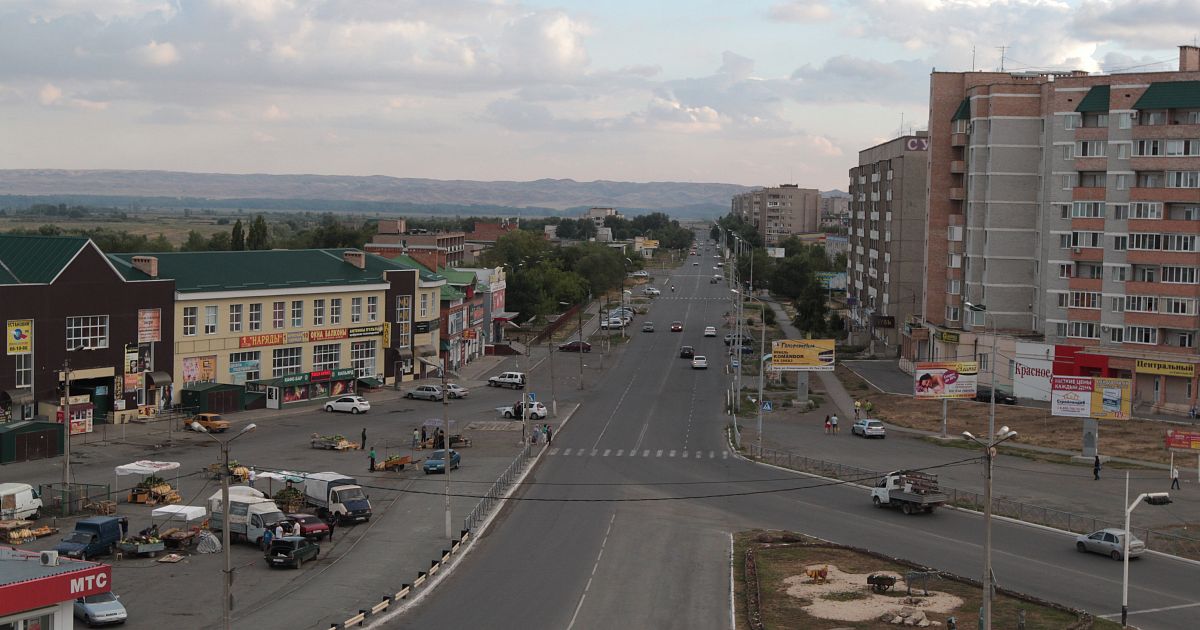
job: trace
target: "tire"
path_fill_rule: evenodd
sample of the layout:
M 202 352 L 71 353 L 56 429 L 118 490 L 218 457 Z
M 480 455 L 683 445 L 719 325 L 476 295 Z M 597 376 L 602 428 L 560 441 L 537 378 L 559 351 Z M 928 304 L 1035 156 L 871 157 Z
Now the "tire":
M 882 503 L 879 497 L 875 496 L 871 498 L 875 507 L 882 507 Z
M 326 405 L 325 408 L 325 412 L 329 413 L 333 412 L 333 408 L 332 405 Z
M 1078 552 L 1082 553 L 1086 553 L 1087 551 L 1086 545 L 1082 542 L 1077 542 L 1076 544 L 1076 548 Z
M 360 413 L 360 410 L 356 407 L 352 407 L 351 410 L 352 415 L 356 415 Z
M 413 399 L 414 397 L 413 393 L 411 392 L 409 392 L 405 394 L 405 398 L 409 399 Z
M 1122 559 L 1121 554 L 1121 552 L 1117 550 L 1113 550 L 1110 555 L 1111 559 L 1115 561 L 1119 561 Z
M 507 419 L 512 419 L 513 415 L 511 411 L 505 411 L 503 415 L 503 417 Z
M 912 505 L 906 502 L 906 503 L 902 504 L 902 512 L 907 515 L 912 515 L 913 511 Z
M 303 559 L 301 557 L 297 557 L 295 563 L 295 567 L 298 571 L 300 569 L 303 563 Z

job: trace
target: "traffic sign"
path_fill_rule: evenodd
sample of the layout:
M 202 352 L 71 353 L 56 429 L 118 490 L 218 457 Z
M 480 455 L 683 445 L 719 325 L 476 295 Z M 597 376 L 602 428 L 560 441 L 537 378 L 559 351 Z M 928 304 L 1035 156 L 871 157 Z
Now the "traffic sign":
M 527 394 L 529 402 L 535 402 L 536 400 L 536 395 L 534 392 L 530 392 Z
M 770 412 L 774 410 L 772 404 L 769 400 L 764 400 L 762 403 L 762 410 L 766 412 Z

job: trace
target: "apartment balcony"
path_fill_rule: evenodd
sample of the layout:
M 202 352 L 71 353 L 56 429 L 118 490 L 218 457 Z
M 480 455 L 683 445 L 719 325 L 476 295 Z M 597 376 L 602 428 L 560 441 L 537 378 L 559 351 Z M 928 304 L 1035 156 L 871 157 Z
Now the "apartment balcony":
M 876 211 L 874 211 L 870 213 L 870 219 L 871 221 L 875 221 L 879 220 L 879 213 Z
M 1072 167 L 1077 171 L 1107 171 L 1107 158 L 1102 156 L 1096 157 L 1083 157 L 1075 156 L 1072 162 Z
M 961 160 L 955 160 L 950 162 L 950 169 L 951 173 L 961 174 L 966 172 L 966 166 L 965 161 Z
M 1103 262 L 1104 258 L 1104 248 L 1076 247 L 1071 249 L 1071 260 L 1075 261 L 1090 262 Z
M 956 147 L 964 147 L 968 145 L 969 139 L 968 134 L 962 133 L 952 133 L 951 136 L 951 146 Z
M 1187 234 L 1200 234 L 1200 220 L 1178 220 L 1156 219 L 1130 219 L 1127 228 L 1130 233 L 1141 232 Z
M 1149 326 L 1161 328 L 1184 329 L 1193 329 L 1200 328 L 1200 317 L 1196 316 L 1170 314 L 1164 313 L 1149 313 L 1126 311 L 1124 315 L 1125 325 L 1144 326 Z
M 878 272 L 876 268 L 871 268 L 867 270 L 868 276 L 872 278 L 878 278 Z
M 1197 170 L 1197 166 L 1200 161 L 1196 156 L 1132 156 L 1130 160 L 1130 170 L 1137 171 L 1149 171 L 1158 172 L 1172 170 L 1182 171 Z
M 965 225 L 965 216 L 960 213 L 951 213 L 947 215 L 947 227 L 961 227 Z
M 1155 201 L 1171 203 L 1200 203 L 1200 189 L 1155 187 L 1151 188 L 1135 187 L 1130 189 L 1130 201 Z
M 1127 250 L 1126 255 L 1126 262 L 1133 264 L 1158 265 L 1193 266 L 1200 266 L 1200 253 L 1194 252 L 1174 252 L 1154 250 Z
M 1070 290 L 1091 291 L 1098 292 L 1102 290 L 1103 282 L 1102 278 L 1080 278 L 1076 277 L 1068 279 L 1068 287 Z
M 1068 320 L 1077 321 L 1088 321 L 1097 322 L 1101 321 L 1102 310 L 1098 309 L 1072 308 L 1067 308 Z
M 1092 140 L 1107 140 L 1109 135 L 1109 127 L 1079 127 L 1074 130 L 1074 138 L 1077 141 Z
M 1172 124 L 1168 125 L 1138 125 L 1133 127 L 1131 133 L 1133 140 L 1146 139 L 1188 139 L 1200 137 L 1200 125 L 1182 124 Z
M 958 187 L 954 188 L 950 188 L 948 192 L 949 196 L 951 200 L 961 201 L 965 199 L 965 188 Z
M 1105 219 L 1101 218 L 1071 218 L 1071 229 L 1075 231 L 1105 231 Z
M 1072 200 L 1077 201 L 1104 201 L 1106 197 L 1106 188 L 1102 187 L 1076 187 L 1072 189 Z
M 1125 286 L 1126 294 L 1156 295 L 1166 297 L 1185 297 L 1196 298 L 1200 297 L 1200 286 L 1191 284 L 1152 282 L 1128 281 Z

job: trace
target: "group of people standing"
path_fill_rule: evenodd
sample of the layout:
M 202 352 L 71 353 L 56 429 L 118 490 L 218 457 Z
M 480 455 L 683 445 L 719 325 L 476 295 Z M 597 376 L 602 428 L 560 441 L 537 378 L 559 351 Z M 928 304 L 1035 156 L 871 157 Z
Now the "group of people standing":
M 534 426 L 530 439 L 530 444 L 537 444 L 541 443 L 550 444 L 552 441 L 552 437 L 553 431 L 549 424 L 544 424 L 540 427 Z

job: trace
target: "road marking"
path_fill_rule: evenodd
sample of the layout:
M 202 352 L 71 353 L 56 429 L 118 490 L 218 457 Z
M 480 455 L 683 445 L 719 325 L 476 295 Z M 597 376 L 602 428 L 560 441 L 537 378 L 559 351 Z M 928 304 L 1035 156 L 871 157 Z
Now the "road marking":
M 553 448 L 549 450 L 549 455 L 553 455 L 552 456 L 557 454 L 559 450 L 558 448 Z
M 684 458 L 688 458 L 688 451 L 684 450 L 683 452 L 682 450 L 681 457 Z
M 715 452 L 710 450 L 709 453 L 709 458 L 711 459 L 715 458 Z
M 614 511 L 603 539 L 595 562 L 592 568 L 590 576 L 581 596 L 567 628 L 567 630 L 571 630 L 574 626 L 577 620 L 580 611 L 585 600 L 604 552 L 606 543 L 611 531 L 616 515 Z
M 729 452 L 724 450 L 722 459 L 728 459 L 729 455 Z
M 585 454 L 585 450 L 581 448 L 582 449 L 578 449 L 577 454 L 577 456 L 584 456 Z
M 657 450 L 655 457 L 661 457 L 663 453 L 663 450 L 661 449 Z
M 616 456 L 619 457 L 623 455 L 623 449 L 618 449 L 616 453 Z
M 593 457 L 597 455 L 598 451 L 597 449 L 592 449 L 591 454 Z
M 673 449 L 669 451 L 669 457 L 675 457 L 676 453 L 676 450 L 673 450 Z
M 643 452 L 643 457 L 648 457 L 650 452 L 648 449 Z
M 611 452 L 611 450 L 609 449 L 605 449 L 602 456 L 607 457 Z
M 1127 615 L 1144 614 L 1168 611 L 1200 606 L 1200 602 L 1192 602 L 1194 603 L 1183 604 L 1172 606 L 1140 610 L 1132 610 L 1128 611 Z M 1119 613 L 1105 614 L 1096 616 L 1103 618 L 1118 618 L 1122 615 Z
M 569 456 L 571 453 L 572 448 L 567 448 L 563 449 L 562 454 L 565 456 Z

